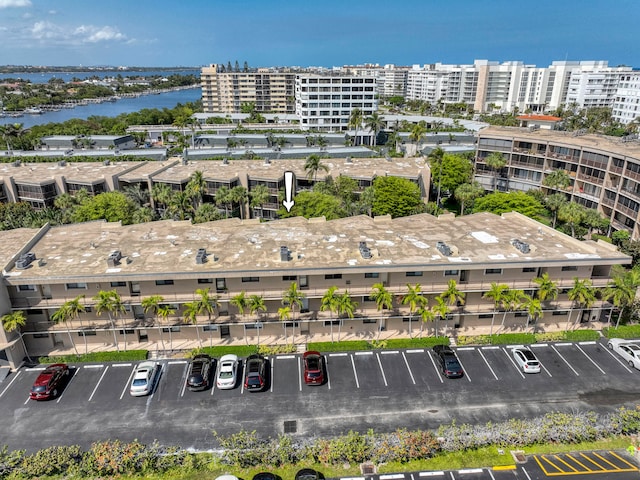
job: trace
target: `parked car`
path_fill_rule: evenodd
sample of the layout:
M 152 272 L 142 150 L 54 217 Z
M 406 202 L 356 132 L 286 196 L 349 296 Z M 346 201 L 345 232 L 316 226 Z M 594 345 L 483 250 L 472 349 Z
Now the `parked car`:
M 156 376 L 159 366 L 156 362 L 148 361 L 144 362 L 141 362 L 136 368 L 130 387 L 130 394 L 133 396 L 144 396 L 149 394 L 152 392 Z
M 30 391 L 30 399 L 35 400 L 46 400 L 54 398 L 58 396 L 70 374 L 69 368 L 67 364 L 54 364 L 45 368 L 37 377 Z
M 522 369 L 524 373 L 539 373 L 541 370 L 540 362 L 531 350 L 527 348 L 523 347 L 517 347 L 512 349 L 512 354 L 514 358 L 517 365 Z
M 448 378 L 461 378 L 464 374 L 462 367 L 454 351 L 448 345 L 437 345 L 433 347 L 434 353 L 440 367 L 441 372 Z
M 235 387 L 237 383 L 237 373 L 239 361 L 237 355 L 232 354 L 228 354 L 221 357 L 219 361 L 219 366 L 216 384 L 219 389 L 231 389 Z
M 213 359 L 208 355 L 204 354 L 200 354 L 193 357 L 194 358 L 190 361 L 187 379 L 187 387 L 192 391 L 206 390 L 210 384 L 211 370 L 213 363 Z
M 235 476 L 230 474 L 223 474 L 223 475 L 216 477 L 216 479 L 214 480 L 239 480 L 238 477 Z
M 324 477 L 318 472 L 309 468 L 305 468 L 298 471 L 295 476 L 295 480 L 319 480 Z
M 266 384 L 266 360 L 262 355 L 254 354 L 248 357 L 245 364 L 245 376 L 244 387 L 250 391 L 259 391 L 263 390 Z
M 255 474 L 252 478 L 252 480 L 281 480 L 280 477 L 270 472 L 262 472 Z
M 324 381 L 323 361 L 322 356 L 318 351 L 308 351 L 303 354 L 304 372 L 304 380 L 307 385 L 321 385 Z
M 608 341 L 608 347 L 622 357 L 628 364 L 632 368 L 640 369 L 640 346 L 625 339 L 613 338 Z

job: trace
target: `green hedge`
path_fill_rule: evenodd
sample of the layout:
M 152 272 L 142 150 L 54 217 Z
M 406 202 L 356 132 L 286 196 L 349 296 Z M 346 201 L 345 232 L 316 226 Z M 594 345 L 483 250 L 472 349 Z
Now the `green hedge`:
M 568 331 L 564 332 L 564 340 L 569 341 L 591 341 L 596 340 L 600 338 L 600 333 L 595 330 L 576 330 L 572 331 Z
M 374 343 L 377 348 L 395 349 L 398 348 L 428 348 L 437 345 L 449 345 L 449 337 L 424 337 L 422 338 L 409 338 L 389 339 L 379 343 L 385 343 L 379 346 Z
M 240 357 L 247 357 L 258 352 L 258 345 L 241 345 L 237 346 L 231 345 L 227 345 L 223 346 L 206 347 L 195 349 L 190 352 L 190 356 L 192 357 L 198 354 L 207 354 L 213 357 L 218 358 L 228 354 L 234 354 Z
M 148 356 L 148 350 L 129 350 L 127 351 L 119 351 L 97 352 L 78 355 L 72 354 L 68 355 L 50 356 L 39 357 L 38 361 L 40 364 L 63 363 L 101 362 L 122 361 L 137 361 L 146 360 Z
M 487 335 L 469 336 L 460 336 L 457 340 L 457 344 L 462 345 L 490 345 L 531 344 L 537 342 L 535 335 L 531 333 L 508 333 L 504 334 Z
M 640 338 L 640 325 L 636 324 L 634 325 L 626 325 L 617 327 L 605 327 L 602 331 L 604 335 L 608 338 L 622 338 L 629 339 Z
M 356 340 L 354 341 L 332 342 L 312 342 L 307 345 L 307 350 L 312 350 L 322 352 L 354 351 L 373 350 L 373 346 L 370 342 L 363 340 Z

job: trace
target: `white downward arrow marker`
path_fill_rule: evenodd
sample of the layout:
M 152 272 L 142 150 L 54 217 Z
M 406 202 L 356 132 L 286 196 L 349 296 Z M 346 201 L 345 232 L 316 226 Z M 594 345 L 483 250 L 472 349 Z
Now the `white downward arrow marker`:
M 289 171 L 284 171 L 285 187 L 285 198 L 282 205 L 286 208 L 287 212 L 291 212 L 290 211 L 294 204 L 293 198 L 293 172 Z

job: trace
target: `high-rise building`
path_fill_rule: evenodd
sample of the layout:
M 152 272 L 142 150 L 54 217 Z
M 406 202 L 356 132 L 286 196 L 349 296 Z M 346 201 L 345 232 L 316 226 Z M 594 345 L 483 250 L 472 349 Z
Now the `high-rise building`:
M 622 75 L 613 101 L 612 114 L 613 119 L 624 124 L 628 124 L 632 122 L 640 116 L 640 72 L 627 73 Z

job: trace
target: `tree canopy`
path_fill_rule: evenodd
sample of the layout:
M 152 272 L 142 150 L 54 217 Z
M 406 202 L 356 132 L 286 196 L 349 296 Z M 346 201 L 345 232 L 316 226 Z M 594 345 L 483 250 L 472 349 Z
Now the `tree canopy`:
M 374 198 L 372 211 L 374 215 L 383 215 L 390 214 L 393 218 L 424 212 L 426 207 L 422 201 L 420 187 L 409 180 L 403 178 L 390 176 L 376 178 L 373 183 L 374 189 Z
M 544 208 L 542 204 L 532 196 L 522 192 L 495 192 L 487 195 L 476 200 L 473 209 L 473 213 L 486 211 L 500 215 L 500 214 L 515 211 L 532 218 L 537 219 L 544 213 Z
M 103 219 L 112 222 L 120 221 L 124 224 L 128 224 L 132 223 L 132 216 L 137 207 L 125 194 L 116 191 L 103 193 L 89 199 L 75 209 L 73 216 L 74 222 L 80 222 Z
M 442 191 L 455 191 L 458 186 L 471 182 L 473 174 L 473 165 L 471 161 L 460 155 L 446 153 L 440 157 L 435 157 L 431 158 L 430 162 L 432 181 L 432 185 L 440 187 Z

